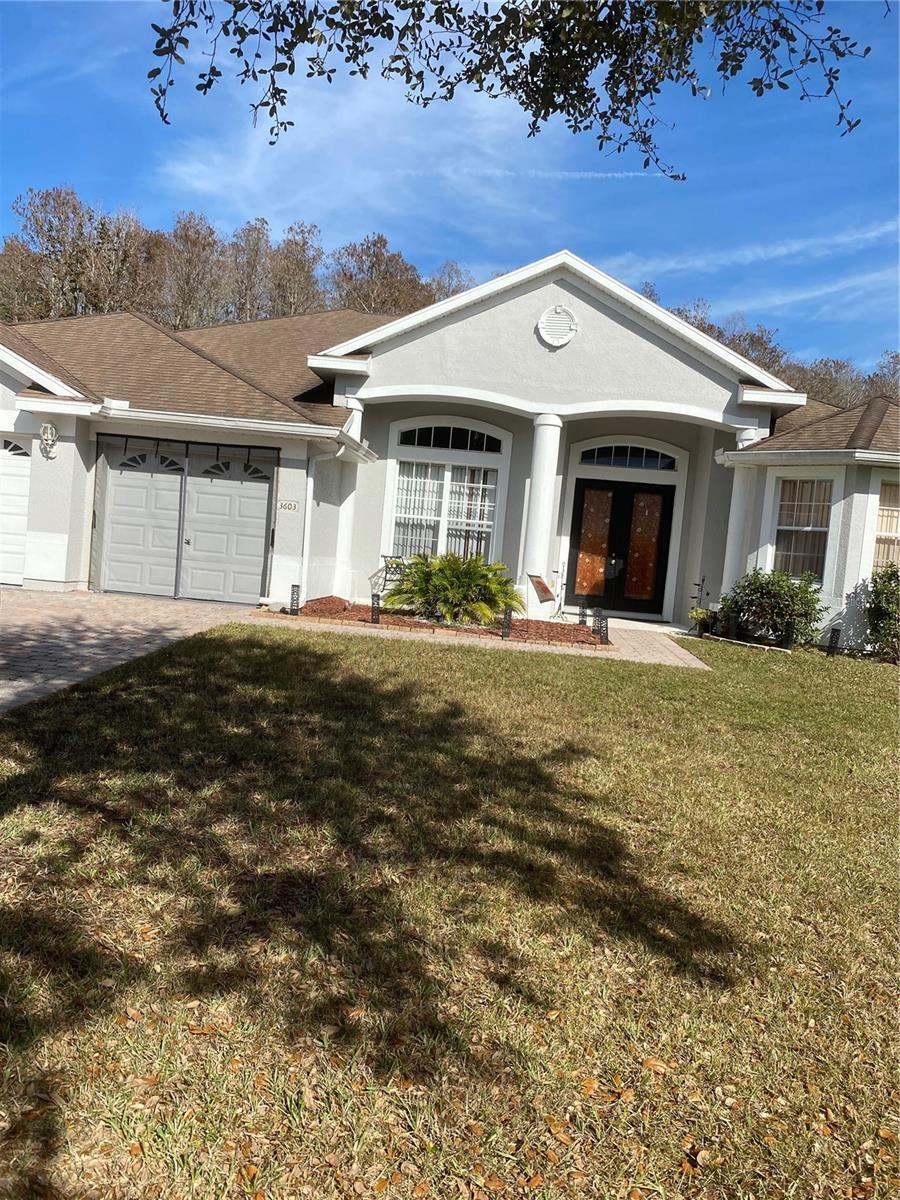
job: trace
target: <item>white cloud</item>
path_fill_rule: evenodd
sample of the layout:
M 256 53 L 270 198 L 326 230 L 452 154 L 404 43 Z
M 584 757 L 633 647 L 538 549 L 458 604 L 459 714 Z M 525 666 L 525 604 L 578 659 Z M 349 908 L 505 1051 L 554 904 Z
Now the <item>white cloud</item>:
M 745 267 L 777 261 L 811 261 L 860 250 L 881 243 L 896 241 L 898 236 L 898 223 L 897 219 L 843 229 L 819 235 L 758 242 L 740 246 L 709 248 L 683 254 L 645 257 L 633 254 L 624 254 L 604 261 L 604 270 L 627 280 L 642 279 L 682 273 L 697 274 L 715 272 L 726 268 Z
M 738 312 L 762 314 L 771 314 L 815 306 L 813 317 L 819 319 L 858 317 L 864 315 L 861 306 L 883 305 L 886 296 L 896 299 L 897 273 L 894 266 L 820 281 L 806 285 L 773 287 L 757 292 L 735 293 L 712 300 L 709 304 L 714 315 L 720 316 Z
M 293 219 L 311 220 L 321 225 L 326 246 L 356 239 L 370 231 L 382 230 L 426 269 L 466 247 L 468 265 L 500 257 L 507 268 L 570 242 L 578 235 L 563 189 L 571 185 L 630 187 L 630 181 L 652 179 L 652 173 L 568 169 L 576 150 L 574 136 L 558 124 L 528 140 L 526 118 L 514 104 L 460 91 L 451 104 L 437 102 L 425 110 L 406 102 L 400 86 L 374 78 L 364 81 L 344 78 L 330 86 L 320 80 L 298 81 L 291 108 L 296 125 L 270 147 L 265 128 L 251 129 L 246 110 L 247 91 L 227 84 L 215 101 L 223 118 L 219 136 L 179 137 L 156 178 L 181 206 L 201 206 L 224 230 L 260 214 L 278 231 Z

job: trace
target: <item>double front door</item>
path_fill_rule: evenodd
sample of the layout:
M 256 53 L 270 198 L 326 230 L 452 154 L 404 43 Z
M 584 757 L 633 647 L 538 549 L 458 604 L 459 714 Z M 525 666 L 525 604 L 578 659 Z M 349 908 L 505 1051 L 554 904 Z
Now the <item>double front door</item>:
M 245 447 L 192 445 L 146 439 L 100 438 L 103 468 L 98 474 L 96 507 L 100 587 L 104 590 L 256 604 L 265 591 L 266 562 L 272 518 L 272 486 L 276 461 L 275 451 Z
M 585 604 L 613 611 L 662 614 L 675 490 L 674 486 L 588 479 L 576 479 L 566 589 L 566 602 L 571 605 Z

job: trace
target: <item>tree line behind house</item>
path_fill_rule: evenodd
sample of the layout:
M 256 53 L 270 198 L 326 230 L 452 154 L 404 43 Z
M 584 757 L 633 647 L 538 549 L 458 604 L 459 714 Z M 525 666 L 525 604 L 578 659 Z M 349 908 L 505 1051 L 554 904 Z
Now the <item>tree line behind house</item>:
M 329 308 L 348 307 L 372 313 L 404 314 L 462 291 L 476 283 L 471 274 L 451 259 L 426 276 L 379 232 L 327 251 L 317 225 L 297 220 L 275 238 L 263 217 L 248 221 L 225 238 L 201 212 L 180 211 L 170 230 L 147 229 L 134 214 L 121 210 L 110 214 L 83 201 L 72 188 L 61 188 L 28 191 L 11 205 L 20 227 L 0 247 L 0 320 L 19 321 L 115 311 L 130 307 L 145 312 L 172 329 L 187 329 L 224 322 L 287 316 Z M 847 407 L 881 391 L 897 392 L 900 354 L 888 350 L 868 372 L 845 358 L 822 357 L 807 363 L 797 359 L 778 341 L 777 330 L 760 324 L 752 326 L 738 313 L 718 323 L 702 298 L 671 311 L 812 397 Z M 661 302 L 653 283 L 644 283 L 640 291 L 651 300 Z
M 133 213 L 122 210 L 110 214 L 87 203 L 68 187 L 29 191 L 12 202 L 19 232 L 6 238 L 0 251 L 0 319 L 18 321 L 71 316 L 136 308 L 175 330 L 228 322 L 287 316 L 328 308 L 349 307 L 368 312 L 404 314 L 472 286 L 474 278 L 451 260 L 426 277 L 380 234 L 325 251 L 317 225 L 296 220 L 276 239 L 264 217 L 249 221 L 224 238 L 204 214 L 190 211 L 179 212 L 170 231 L 147 229 Z

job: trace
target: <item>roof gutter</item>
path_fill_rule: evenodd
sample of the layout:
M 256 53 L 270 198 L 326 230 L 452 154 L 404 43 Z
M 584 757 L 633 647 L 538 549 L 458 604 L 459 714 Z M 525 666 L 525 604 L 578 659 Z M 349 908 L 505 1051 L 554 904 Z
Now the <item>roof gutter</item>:
M 336 443 L 340 456 L 359 463 L 375 462 L 378 456 L 375 452 L 341 428 L 308 423 L 267 421 L 196 414 L 173 413 L 162 410 L 136 409 L 129 407 L 127 402 L 113 400 L 105 396 L 101 404 L 80 403 L 48 397 L 47 401 L 29 398 L 16 400 L 16 409 L 31 413 L 88 417 L 103 420 L 107 419 L 145 424 L 161 424 L 198 427 L 218 431 L 242 432 Z
M 784 465 L 803 463 L 826 465 L 854 462 L 900 466 L 900 452 L 843 449 L 839 450 L 765 450 L 747 449 L 731 451 L 720 450 L 714 455 L 718 464 L 728 467 L 743 466 L 741 467 Z

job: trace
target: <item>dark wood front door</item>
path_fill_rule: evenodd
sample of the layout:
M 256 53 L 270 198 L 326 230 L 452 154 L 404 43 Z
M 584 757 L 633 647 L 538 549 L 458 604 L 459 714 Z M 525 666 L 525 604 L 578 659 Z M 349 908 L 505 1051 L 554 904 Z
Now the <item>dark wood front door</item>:
M 586 604 L 612 611 L 660 614 L 662 610 L 675 490 L 674 486 L 613 481 L 577 479 L 575 489 L 565 602 L 572 605 Z

